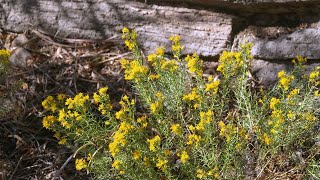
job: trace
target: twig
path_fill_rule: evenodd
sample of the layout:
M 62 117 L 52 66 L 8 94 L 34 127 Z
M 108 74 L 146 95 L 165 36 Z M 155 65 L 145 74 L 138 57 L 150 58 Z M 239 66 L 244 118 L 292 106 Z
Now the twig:
M 13 177 L 16 172 L 17 171 L 20 164 L 24 156 L 25 155 L 22 155 L 19 160 L 16 166 L 9 179 L 10 180 L 12 180 Z
M 71 154 L 61 167 L 57 172 L 58 173 L 55 173 L 54 177 L 51 179 L 54 179 L 58 177 L 59 175 L 60 177 L 60 175 L 63 170 L 71 160 L 73 157 L 75 153 L 74 153 L 72 154 Z
M 106 59 L 97 63 L 97 64 L 101 64 L 106 62 L 118 59 L 130 54 L 132 53 L 130 52 L 128 52 L 117 56 Z

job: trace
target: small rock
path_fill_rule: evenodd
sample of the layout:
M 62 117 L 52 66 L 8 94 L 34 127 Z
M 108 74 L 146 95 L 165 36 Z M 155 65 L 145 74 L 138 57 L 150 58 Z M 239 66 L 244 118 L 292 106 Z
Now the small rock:
M 11 47 L 24 47 L 24 45 L 28 42 L 28 38 L 23 34 L 19 34 L 12 42 Z
M 25 68 L 27 67 L 27 63 L 28 59 L 30 59 L 32 56 L 29 51 L 21 47 L 19 47 L 13 51 L 9 59 L 9 60 L 13 66 L 15 66 L 21 68 Z
M 293 68 L 293 64 L 289 61 L 272 61 L 260 60 L 254 59 L 252 62 L 252 72 L 258 79 L 266 88 L 273 86 L 278 80 L 278 79 L 277 75 L 279 71 L 284 70 L 288 72 Z M 315 63 L 310 63 L 306 65 L 305 64 L 306 69 L 305 74 L 309 74 L 312 70 L 318 66 L 320 66 L 319 62 Z

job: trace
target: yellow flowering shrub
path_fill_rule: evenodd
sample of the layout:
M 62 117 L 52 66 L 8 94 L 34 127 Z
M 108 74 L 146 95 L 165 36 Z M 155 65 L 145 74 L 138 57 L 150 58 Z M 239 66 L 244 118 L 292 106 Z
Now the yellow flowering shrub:
M 320 132 L 314 130 L 319 120 L 320 109 L 317 100 L 319 93 L 318 81 L 319 81 L 318 69 L 314 69 L 309 75 L 307 80 L 297 74 L 303 71 L 305 60 L 302 56 L 294 60 L 295 68 L 292 72 L 279 71 L 279 81 L 272 89 L 258 90 L 251 87 L 251 78 L 249 74 L 252 57 L 250 53 L 251 44 L 243 44 L 238 52 L 222 52 L 217 70 L 219 76 L 204 78 L 202 68 L 202 61 L 197 54 L 190 55 L 182 59 L 180 54 L 184 48 L 180 42 L 180 36 L 171 36 L 173 56 L 164 56 L 166 51 L 164 47 L 157 48 L 154 54 L 149 54 L 145 60 L 141 54 L 136 41 L 137 33 L 124 27 L 122 36 L 128 49 L 133 51 L 135 59 L 131 61 L 123 59 L 120 64 L 124 70 L 124 78 L 131 83 L 136 93 L 135 99 L 124 95 L 119 103 L 120 107 L 115 109 L 111 104 L 107 86 L 90 95 L 79 93 L 74 98 L 61 94 L 55 96 L 48 96 L 42 103 L 43 108 L 47 115 L 43 119 L 43 127 L 54 132 L 59 144 L 71 145 L 77 145 L 75 169 L 80 170 L 86 170 L 93 173 L 97 179 L 246 179 L 250 177 L 261 178 L 262 172 L 266 175 L 281 171 L 276 164 L 272 164 L 274 157 L 286 155 L 287 166 L 282 168 L 295 168 L 309 176 L 306 168 L 318 161 L 314 158 L 318 152 L 312 150 Z M 308 149 L 303 166 L 295 158 L 293 154 L 300 149 Z M 246 168 L 253 165 L 257 168 L 250 174 Z

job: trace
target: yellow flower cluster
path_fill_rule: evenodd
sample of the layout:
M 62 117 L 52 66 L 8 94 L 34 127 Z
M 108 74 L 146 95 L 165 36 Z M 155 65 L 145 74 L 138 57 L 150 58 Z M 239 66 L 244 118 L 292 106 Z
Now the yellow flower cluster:
M 223 121 L 219 121 L 218 124 L 220 128 L 220 134 L 218 134 L 222 137 L 225 137 L 228 144 L 230 142 L 232 137 L 236 137 L 237 131 L 237 127 L 233 125 L 230 122 L 227 126 Z
M 113 161 L 112 167 L 118 170 L 120 169 L 120 164 L 121 166 L 122 162 L 118 160 L 114 160 L 114 163 Z
M 203 131 L 204 130 L 206 125 L 211 123 L 212 121 L 213 116 L 214 114 L 212 110 L 208 110 L 207 112 L 200 112 L 200 121 L 196 126 L 195 128 L 199 131 Z
M 213 176 L 215 179 L 219 179 L 220 178 L 219 173 L 218 165 L 217 167 L 216 165 L 213 169 L 206 172 L 205 170 L 201 169 L 197 169 L 196 172 L 196 177 L 200 179 L 208 179 L 206 178 L 211 179 Z M 210 176 L 211 176 L 211 178 L 207 177 Z
M 56 112 L 57 110 L 57 103 L 53 96 L 48 96 L 42 103 L 42 105 L 44 109 L 49 111 Z
M 313 83 L 317 83 L 315 84 L 318 85 L 320 81 L 319 82 L 320 72 L 320 66 L 318 67 L 319 69 L 318 70 L 312 71 L 309 75 L 309 82 Z
M 195 52 L 192 56 L 188 55 L 187 56 L 185 59 L 187 63 L 187 67 L 188 67 L 190 72 L 194 73 L 201 77 L 203 73 L 202 69 L 202 65 L 203 61 L 201 59 L 200 61 L 199 54 L 198 56 Z
M 161 68 L 162 70 L 172 72 L 172 73 L 177 71 L 178 67 L 178 65 L 176 61 L 174 60 L 164 60 L 166 61 L 162 61 L 161 64 Z
M 198 90 L 197 88 L 193 88 L 191 92 L 192 93 L 187 94 L 183 96 L 182 100 L 190 103 L 193 103 L 193 106 L 196 110 L 200 105 L 200 104 L 202 101 L 202 99 L 199 93 L 198 94 Z
M 162 76 L 159 74 L 150 74 L 149 77 L 150 80 L 157 80 Z
M 140 127 L 145 128 L 146 128 L 148 124 L 147 119 L 147 117 L 146 116 L 142 116 L 142 117 L 137 118 L 137 123 L 140 124 Z
M 85 159 L 83 158 L 79 159 L 76 159 L 75 163 L 76 169 L 77 170 L 79 171 L 83 169 L 87 168 L 87 163 Z
M 133 152 L 132 155 L 132 156 L 134 160 L 138 160 L 139 159 L 141 155 L 139 151 L 137 150 Z
M 188 154 L 184 149 L 181 153 L 178 153 L 178 157 L 179 156 L 182 163 L 185 164 L 190 158 Z
M 98 90 L 98 93 L 94 93 L 93 96 L 94 104 L 99 104 L 98 110 L 100 111 L 102 115 L 106 115 L 111 109 L 112 111 L 112 104 L 111 106 L 109 95 L 107 93 L 108 87 L 103 87 Z
M 219 59 L 219 63 L 217 70 L 218 71 L 220 72 L 226 77 L 234 76 L 238 71 L 240 69 L 244 66 L 244 60 L 243 60 L 241 52 L 231 52 L 223 51 Z
M 130 116 L 128 115 L 131 111 L 131 107 L 134 106 L 135 102 L 134 99 L 133 101 L 132 99 L 130 103 L 128 96 L 124 95 L 126 96 L 123 96 L 121 101 L 118 103 L 122 106 L 121 107 L 120 111 L 116 112 L 115 115 L 116 119 L 123 121 L 129 120 L 130 121 L 132 120 Z
M 173 133 L 177 135 L 181 135 L 183 130 L 182 129 L 180 125 L 181 124 L 179 124 L 175 123 L 177 124 L 172 124 L 170 128 L 172 132 Z
M 172 36 L 168 39 L 172 41 L 172 50 L 174 53 L 175 58 L 179 58 L 179 57 L 181 53 L 181 52 L 184 48 L 185 47 L 181 46 L 180 41 L 180 36 L 178 35 L 174 35 Z
M 82 110 L 86 109 L 85 104 L 86 101 L 88 101 L 89 96 L 85 96 L 81 93 L 73 99 L 72 98 L 68 98 L 65 103 L 65 105 L 67 105 L 70 110 L 66 113 L 65 109 L 60 107 L 64 104 L 64 101 L 66 97 L 64 94 L 58 94 L 57 96 L 57 100 L 52 96 L 48 96 L 42 103 L 43 108 L 46 110 L 52 111 L 53 113 L 57 112 L 58 113 L 57 117 L 53 116 L 48 116 L 44 117 L 42 122 L 44 127 L 47 129 L 51 129 L 55 122 L 60 122 L 61 126 L 67 129 L 70 129 L 72 125 L 71 122 L 74 120 L 79 122 L 82 118 L 81 114 L 76 110 L 73 111 L 72 109 L 80 108 L 81 107 L 82 108 L 77 110 Z M 58 108 L 58 104 L 60 104 L 59 106 Z
M 274 97 L 272 97 L 270 103 L 269 108 L 270 106 L 270 109 L 274 110 L 279 103 L 280 103 L 280 99 L 278 99 Z
M 151 65 L 157 69 L 160 69 L 164 71 L 175 72 L 177 71 L 178 67 L 178 63 L 174 60 L 165 60 L 163 57 L 164 51 L 165 51 L 164 47 L 163 47 L 156 49 L 156 54 L 152 54 L 148 55 L 147 59 L 151 64 Z
M 272 143 L 272 139 L 270 137 L 267 133 L 264 133 L 261 138 L 261 139 L 266 145 L 270 145 Z
M 58 140 L 59 140 L 58 144 L 62 145 L 66 144 L 67 141 L 65 137 L 62 137 L 60 133 L 56 132 L 54 135 L 54 137 Z
M 65 103 L 65 104 L 69 110 L 74 109 L 80 108 L 85 112 L 87 108 L 88 107 L 86 103 L 88 103 L 89 97 L 88 95 L 83 95 L 83 93 L 81 93 L 77 94 L 74 98 L 68 98 Z
M 187 145 L 191 145 L 195 144 L 196 148 L 199 144 L 201 140 L 202 142 L 202 138 L 201 136 L 194 133 L 192 133 L 188 135 L 188 141 L 186 143 Z M 194 127 L 190 129 L 191 128 L 189 128 L 192 132 L 192 129 L 194 129 Z M 191 125 L 190 127 L 192 127 Z
M 206 84 L 206 89 L 204 90 L 210 93 L 213 94 L 213 95 L 218 93 L 218 87 L 219 89 L 220 80 L 218 79 L 216 80 L 215 81 L 211 75 L 208 79 L 208 84 Z
M 0 52 L 0 61 L 8 61 L 8 59 L 9 59 L 11 54 L 10 50 L 1 49 Z
M 4 73 L 7 72 L 8 68 L 10 67 L 10 63 L 9 59 L 11 54 L 12 53 L 8 50 L 1 49 L 0 52 L 0 73 Z
M 112 141 L 109 145 L 109 151 L 114 158 L 118 152 L 119 152 L 121 147 L 125 146 L 127 142 L 126 140 L 126 136 L 133 128 L 134 127 L 130 124 L 126 122 L 121 122 L 121 123 L 117 131 L 114 133 L 113 138 L 113 143 Z
M 149 71 L 148 67 L 144 66 L 145 65 L 140 65 L 140 63 L 136 60 L 134 60 L 130 62 L 128 60 L 122 59 L 120 62 L 122 66 L 125 70 L 124 75 L 125 73 L 125 80 L 133 80 L 139 82 L 143 77 L 147 77 L 147 75 Z
M 279 72 L 278 71 L 279 84 L 280 82 L 279 87 L 285 89 L 283 90 L 288 90 L 291 82 L 294 80 L 294 76 L 293 75 L 285 74 L 287 73 L 283 70 Z
M 43 123 L 43 127 L 47 128 L 45 129 L 50 129 L 50 127 L 55 123 L 53 122 L 57 121 L 56 117 L 51 115 L 49 116 L 44 117 L 42 123 Z
M 128 48 L 129 50 L 133 50 L 138 48 L 138 45 L 136 41 L 137 37 L 137 32 L 133 30 L 132 33 L 128 28 L 124 27 L 122 30 L 122 39 L 124 40 L 125 44 Z
M 163 56 L 165 52 L 165 48 L 162 46 L 156 49 L 156 55 Z
M 290 92 L 287 97 L 289 100 L 290 100 L 295 97 L 295 96 L 299 94 L 300 90 L 301 89 L 296 88 L 291 91 Z
M 302 66 L 303 64 L 307 62 L 307 58 L 304 58 L 300 55 L 298 55 L 295 60 L 294 58 L 292 61 L 293 64 L 294 62 L 294 65 Z
M 278 110 L 276 109 L 272 111 L 271 118 L 272 120 L 269 121 L 269 125 L 271 125 L 274 127 L 271 130 L 272 133 L 276 133 L 277 131 L 276 129 L 280 127 L 280 126 L 285 120 L 283 115 L 283 111 L 282 110 Z
M 149 142 L 149 147 L 150 151 L 151 151 L 155 152 L 160 143 L 161 140 L 159 135 L 155 136 L 154 138 L 150 139 L 147 140 L 148 144 Z
M 151 114 L 157 114 L 161 112 L 163 108 L 164 96 L 161 94 L 163 93 L 157 92 L 155 96 L 156 96 L 157 101 L 154 102 L 150 104 L 150 108 Z
M 162 170 L 162 171 L 166 171 L 165 170 L 167 167 L 168 160 L 164 158 L 158 157 L 156 165 L 156 167 Z
M 147 58 L 148 62 L 150 62 L 153 67 L 154 67 L 158 66 L 161 62 L 159 61 L 163 60 L 157 56 L 159 55 L 155 54 L 149 54 Z
M 303 115 L 307 121 L 316 121 L 317 119 L 317 118 L 314 114 L 310 112 L 307 112 L 303 114 Z

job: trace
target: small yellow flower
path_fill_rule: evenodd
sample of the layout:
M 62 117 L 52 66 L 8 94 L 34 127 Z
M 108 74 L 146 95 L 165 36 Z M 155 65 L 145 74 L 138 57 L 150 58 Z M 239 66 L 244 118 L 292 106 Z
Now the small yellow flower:
M 102 87 L 104 88 L 100 88 L 99 91 L 98 89 L 99 95 L 103 96 L 104 94 L 105 96 L 108 89 L 108 87 Z
M 317 90 L 314 92 L 314 96 L 320 97 L 320 93 L 319 90 Z
M 149 147 L 150 151 L 154 151 L 152 152 L 156 151 L 157 145 L 158 147 L 161 140 L 159 135 L 155 136 L 154 138 L 150 139 L 147 140 L 148 144 L 149 142 Z
M 64 101 L 66 97 L 66 95 L 64 94 L 59 94 L 58 93 L 57 98 L 59 101 Z
M 320 74 L 320 71 L 312 71 L 309 75 L 309 82 L 313 83 L 314 82 L 318 79 L 316 78 L 319 78 Z
M 290 83 L 294 80 L 294 76 L 293 75 L 285 74 L 287 73 L 283 70 L 279 72 L 278 73 L 278 77 L 280 78 L 279 81 L 279 87 L 285 89 L 283 90 L 288 90 L 289 88 Z
M 296 115 L 291 112 L 293 111 L 289 111 L 287 115 L 287 116 L 289 119 L 293 119 L 295 116 Z
M 122 108 L 121 110 L 115 113 L 116 119 L 121 120 L 125 119 L 126 118 L 126 114 L 124 110 Z
M 122 162 L 118 160 L 115 160 L 112 165 L 112 167 L 118 170 L 120 169 L 120 164 L 121 166 Z
M 291 99 L 298 94 L 299 94 L 300 91 L 301 90 L 296 88 L 294 89 L 289 93 L 288 98 L 289 99 Z
M 207 177 L 206 172 L 205 171 L 201 169 L 197 169 L 196 174 L 197 172 L 196 176 L 197 178 L 202 179 Z
M 262 140 L 266 143 L 264 144 L 270 145 L 272 141 L 272 139 L 267 135 L 269 134 L 264 133 L 262 137 Z
M 160 101 L 156 101 L 156 102 L 150 104 L 150 110 L 152 114 L 156 114 L 160 112 L 162 104 Z
M 189 145 L 195 144 L 197 147 L 199 143 L 202 139 L 201 136 L 200 136 L 196 134 L 191 134 L 189 135 L 188 136 L 188 142 L 187 140 L 186 144 Z
M 67 141 L 66 138 L 61 138 L 58 143 L 58 144 L 62 145 L 66 144 Z
M 137 151 L 134 151 L 132 155 L 134 160 L 138 160 L 140 157 L 141 156 L 139 151 L 135 150 Z
M 185 49 L 184 48 L 184 47 L 180 45 L 180 36 L 178 35 L 174 35 L 172 36 L 168 39 L 172 41 L 172 51 L 173 51 L 175 56 L 179 54 L 180 54 L 181 50 Z
M 57 111 L 56 104 L 55 100 L 53 96 L 48 96 L 42 103 L 43 108 L 46 110 L 52 110 L 50 111 L 55 112 L 56 109 Z
M 163 56 L 165 52 L 165 48 L 162 46 L 158 48 L 157 47 L 156 54 L 158 54 L 156 55 Z
M 192 93 L 187 94 L 182 97 L 182 100 L 190 103 L 192 103 L 195 105 L 193 106 L 196 110 L 197 109 L 202 101 L 202 99 L 199 93 L 198 94 L 198 90 L 197 88 L 193 88 L 191 92 Z
M 163 158 L 160 158 L 160 156 L 157 160 L 156 167 L 162 170 L 163 172 L 167 167 L 168 160 Z
M 167 156 L 171 155 L 171 151 L 167 149 L 165 150 L 164 151 L 165 156 Z
M 129 60 L 123 59 L 121 59 L 120 62 L 121 66 L 123 69 L 127 69 L 130 64 Z
M 183 134 L 182 133 L 182 129 L 180 125 L 181 124 L 172 124 L 170 130 L 171 128 L 172 133 L 179 135 Z
M 278 99 L 274 97 L 272 97 L 270 103 L 270 109 L 274 110 L 275 108 L 276 110 L 276 106 L 280 103 L 280 99 Z
M 150 74 L 149 77 L 151 80 L 156 80 L 160 78 L 160 74 Z
M 175 60 L 165 60 L 167 61 L 162 61 L 161 64 L 161 68 L 162 70 L 172 72 L 172 73 L 177 71 L 178 67 L 178 65 Z
M 122 30 L 122 33 L 129 33 L 131 31 L 126 27 L 125 26 Z
M 143 77 L 146 77 L 149 71 L 148 67 L 144 66 L 145 65 L 140 65 L 140 63 L 136 60 L 134 60 L 127 64 L 127 62 L 126 61 L 122 61 L 122 65 L 123 67 L 125 63 L 125 73 L 124 71 L 125 76 L 125 80 L 126 80 L 141 81 L 139 80 Z
M 187 152 L 186 151 L 183 151 L 177 155 L 180 157 L 182 163 L 185 164 L 190 158 Z
M 195 52 L 192 56 L 188 55 L 187 56 L 185 59 L 187 61 L 187 65 L 190 71 L 191 72 L 197 74 L 198 76 L 202 76 L 203 73 L 202 68 L 202 64 L 203 62 Z
M 220 80 L 216 80 L 211 82 L 207 84 L 206 83 L 206 87 L 205 91 L 210 92 L 213 94 L 217 94 L 219 85 L 220 84 Z
M 55 118 L 57 117 L 51 116 L 46 116 L 45 118 L 44 116 L 42 123 L 43 121 L 43 127 L 46 127 L 44 128 L 49 129 L 57 119 Z
M 286 73 L 283 69 L 282 71 L 278 72 L 278 78 L 281 78 L 286 76 Z
M 90 152 L 87 156 L 87 160 L 89 161 L 92 160 L 92 154 Z
M 81 158 L 82 159 L 76 159 L 75 163 L 76 169 L 77 170 L 79 171 L 83 169 L 87 168 L 87 163 L 85 159 Z

